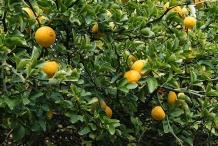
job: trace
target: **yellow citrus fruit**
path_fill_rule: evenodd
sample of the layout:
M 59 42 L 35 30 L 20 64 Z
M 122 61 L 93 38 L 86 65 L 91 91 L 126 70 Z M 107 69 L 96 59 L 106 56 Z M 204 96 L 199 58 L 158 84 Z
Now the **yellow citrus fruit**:
M 98 25 L 99 24 L 94 24 L 94 26 L 92 28 L 92 33 L 94 33 L 98 32 L 98 28 L 99 30 Z
M 45 65 L 44 65 L 42 69 L 45 74 L 47 74 L 48 77 L 52 78 L 56 72 L 58 68 L 58 64 L 54 61 L 47 61 Z
M 197 3 L 199 4 L 196 4 L 195 8 L 196 6 L 196 9 L 199 9 L 203 7 L 204 6 L 204 2 L 201 1 L 203 0 L 194 0 L 195 3 Z M 201 3 L 198 2 L 203 2 Z
M 134 62 L 138 60 L 137 59 L 135 56 L 131 55 L 129 56 L 131 56 L 131 60 Z
M 176 11 L 179 15 L 180 16 L 182 17 L 183 15 L 182 10 L 180 6 L 177 6 L 173 8 L 169 11 Z M 166 12 L 169 7 L 169 2 L 167 2 L 163 7 L 164 12 Z
M 152 118 L 156 120 L 163 120 L 165 117 L 165 113 L 161 106 L 156 106 L 156 107 L 152 109 L 151 114 Z
M 196 19 L 194 17 L 190 16 L 186 17 L 184 20 L 184 24 L 186 28 L 188 28 L 192 29 L 196 24 Z
M 112 111 L 110 107 L 106 106 L 105 111 L 106 115 L 110 118 L 112 117 Z
M 53 110 L 51 109 L 50 108 L 48 112 L 47 110 L 47 115 L 48 119 L 51 119 L 53 116 Z
M 141 72 L 142 69 L 147 62 L 147 60 L 138 60 L 134 62 L 132 66 L 132 70 L 134 70 L 140 73 L 141 76 L 148 76 L 150 73 L 150 71 L 148 71 L 143 74 Z
M 97 39 L 101 39 L 99 38 L 104 37 L 106 36 L 106 34 L 99 31 L 98 32 L 93 34 L 93 37 Z
M 109 25 L 113 30 L 115 27 L 115 26 L 114 22 L 110 22 Z
M 180 6 L 177 6 L 172 9 L 172 10 L 177 12 L 180 17 L 184 17 L 183 16 L 182 10 Z
M 176 101 L 177 97 L 176 93 L 172 91 L 171 90 L 168 94 L 168 102 L 173 105 L 174 105 L 175 101 Z
M 126 78 L 128 83 L 133 82 L 137 83 L 138 81 L 141 77 L 141 76 L 138 72 L 134 70 L 129 70 L 131 71 L 127 71 L 124 75 L 124 78 Z
M 40 23 L 41 25 L 43 21 L 44 20 L 48 20 L 48 18 L 44 16 L 39 16 L 38 19 Z
M 27 12 L 30 18 L 30 19 L 35 18 L 35 16 L 33 12 L 30 8 L 26 7 L 21 9 L 23 9 L 23 10 Z
M 186 15 L 190 14 L 189 13 L 186 7 L 183 7 L 182 9 L 182 13 Z
M 99 105 L 100 102 L 100 106 L 104 108 L 105 110 L 106 107 L 106 103 L 103 101 L 98 101 L 92 104 L 91 105 L 91 109 L 94 110 L 95 110 L 95 109 L 94 105 L 97 104 Z
M 35 36 L 36 41 L 40 46 L 44 47 L 48 47 L 52 45 L 55 41 L 56 37 L 56 35 L 53 29 L 47 26 L 43 26 L 41 27 L 36 31 Z

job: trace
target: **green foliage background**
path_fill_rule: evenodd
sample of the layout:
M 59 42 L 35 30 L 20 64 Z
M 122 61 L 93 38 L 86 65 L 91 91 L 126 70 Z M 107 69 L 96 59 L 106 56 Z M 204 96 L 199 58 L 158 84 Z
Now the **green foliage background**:
M 183 20 L 173 11 L 163 12 L 163 6 L 167 1 L 148 0 L 130 1 L 124 4 L 120 1 L 104 0 L 91 1 L 76 0 L 5 0 L 0 3 L 0 85 L 0 142 L 4 145 L 15 143 L 19 144 L 36 145 L 46 144 L 51 145 L 71 144 L 80 145 L 105 145 L 109 144 L 118 145 L 196 145 L 199 136 L 204 139 L 200 142 L 204 145 L 212 145 L 214 136 L 218 135 L 216 127 L 218 107 L 218 84 L 217 31 L 218 3 L 214 1 L 205 2 L 204 7 L 196 11 L 197 19 L 197 25 L 190 31 L 184 31 Z M 134 83 L 128 83 L 123 77 L 124 73 L 130 69 L 133 63 L 130 56 L 132 54 L 138 59 L 148 59 L 148 63 L 141 72 L 151 71 L 150 75 L 140 79 L 138 84 Z M 57 36 L 55 44 L 47 48 L 40 47 L 35 41 L 34 34 L 37 29 L 44 25 L 49 26 L 55 30 Z M 42 66 L 49 60 L 53 60 L 59 63 L 60 67 L 53 78 L 48 78 L 42 71 Z M 167 95 L 169 91 L 184 92 L 186 96 L 182 97 L 185 101 L 180 107 L 168 104 Z M 113 115 L 110 120 L 101 108 L 97 106 L 95 111 L 91 110 L 90 105 L 98 100 L 104 100 L 113 111 Z M 162 106 L 166 114 L 164 121 L 156 121 L 151 118 L 151 109 L 158 105 Z M 35 23 L 36 19 L 29 19 L 27 14 L 21 7 L 28 7 L 32 9 L 36 17 L 43 15 L 50 19 L 40 25 Z M 98 22 L 99 30 L 107 36 L 96 38 L 90 29 Z M 171 8 L 177 5 L 183 7 L 188 3 L 183 1 L 170 0 Z M 51 119 L 46 116 L 49 110 L 54 111 Z M 115 23 L 114 30 L 109 26 L 110 21 Z M 24 28 L 31 28 L 31 32 L 27 33 Z M 111 11 L 112 16 L 106 12 Z M 194 56 L 188 56 L 191 52 Z M 192 61 L 183 61 L 188 59 Z

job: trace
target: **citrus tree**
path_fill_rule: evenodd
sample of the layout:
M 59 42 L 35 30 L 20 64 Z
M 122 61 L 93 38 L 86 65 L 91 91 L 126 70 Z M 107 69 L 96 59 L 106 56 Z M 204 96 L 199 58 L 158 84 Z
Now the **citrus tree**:
M 128 0 L 115 1 L 107 0 L 0 0 L 0 7 L 0 88 L 0 141 L 2 145 L 22 144 L 31 145 L 142 145 L 150 146 L 159 145 L 217 145 L 215 138 L 218 134 L 218 104 L 217 100 L 218 94 L 218 74 L 217 33 L 218 3 L 214 1 L 186 0 L 188 1 Z

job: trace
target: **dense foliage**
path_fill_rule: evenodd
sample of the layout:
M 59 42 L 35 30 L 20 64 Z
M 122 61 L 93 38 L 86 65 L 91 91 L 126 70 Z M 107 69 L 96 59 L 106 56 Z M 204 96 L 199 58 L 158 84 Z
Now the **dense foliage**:
M 189 16 L 194 16 L 193 11 L 186 5 L 194 3 L 190 1 L 182 1 L 170 0 L 168 9 L 164 12 L 163 7 L 167 1 L 149 0 L 133 0 L 125 1 L 99 0 L 95 1 L 87 0 L 1 0 L 0 5 L 0 109 L 0 144 L 9 145 L 13 143 L 31 145 L 112 145 L 162 145 L 187 145 L 206 144 L 211 145 L 215 143 L 214 139 L 218 134 L 216 127 L 218 108 L 218 66 L 217 35 L 218 1 L 205 1 L 203 7 L 196 10 L 197 25 L 189 30 L 184 27 L 183 18 Z M 48 26 L 54 29 L 56 36 L 55 43 L 49 47 L 42 47 L 35 41 L 35 31 L 42 26 Z M 149 60 L 142 70 L 143 73 L 149 71 L 150 75 L 141 77 L 137 83 L 129 82 L 123 77 L 125 73 L 130 70 L 133 63 L 137 59 Z M 51 79 L 43 72 L 42 68 L 48 60 L 58 62 L 58 70 Z M 161 106 L 167 116 L 162 120 L 156 121 L 151 116 L 151 110 L 156 106 Z M 167 95 L 171 91 L 178 93 L 184 93 L 181 103 L 169 104 Z M 91 104 L 99 100 L 104 101 L 112 110 L 112 118 L 108 117 L 101 106 L 95 105 L 95 110 L 91 110 Z M 186 7 L 188 12 L 181 15 L 172 10 L 175 6 Z M 34 12 L 35 18 L 30 18 L 26 11 L 21 8 L 28 7 Z M 43 16 L 49 18 L 40 23 L 38 17 Z M 93 26 L 98 23 L 98 29 L 93 31 Z

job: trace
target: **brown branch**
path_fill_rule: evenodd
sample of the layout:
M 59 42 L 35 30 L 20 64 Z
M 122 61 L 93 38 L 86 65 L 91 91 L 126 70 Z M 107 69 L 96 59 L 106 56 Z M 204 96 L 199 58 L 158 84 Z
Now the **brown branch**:
M 7 141 L 8 138 L 13 131 L 13 129 L 11 129 L 8 133 L 3 143 L 2 144 Z

